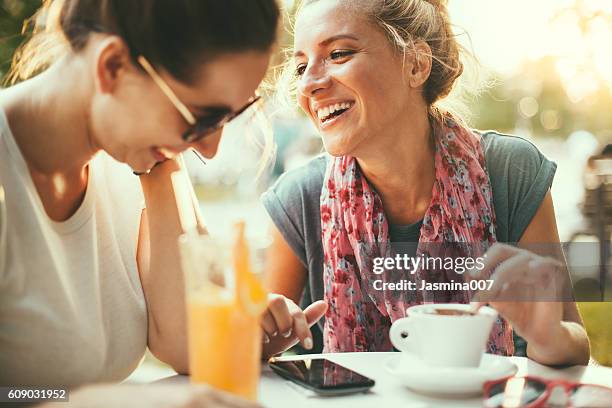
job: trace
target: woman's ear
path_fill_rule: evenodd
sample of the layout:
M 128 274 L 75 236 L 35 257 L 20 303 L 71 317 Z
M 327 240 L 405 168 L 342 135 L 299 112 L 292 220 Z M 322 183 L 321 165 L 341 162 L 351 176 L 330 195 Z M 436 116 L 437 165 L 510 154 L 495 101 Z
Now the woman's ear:
M 425 84 L 431 74 L 432 64 L 432 54 L 431 49 L 427 43 L 423 41 L 415 42 L 413 51 L 406 54 L 406 58 L 410 58 L 408 62 L 405 66 L 407 68 L 408 82 L 411 88 L 420 88 Z
M 95 52 L 95 81 L 96 89 L 102 93 L 113 93 L 121 80 L 126 73 L 131 67 L 131 60 L 129 50 L 124 41 L 119 36 L 109 36 L 101 41 L 97 46 Z

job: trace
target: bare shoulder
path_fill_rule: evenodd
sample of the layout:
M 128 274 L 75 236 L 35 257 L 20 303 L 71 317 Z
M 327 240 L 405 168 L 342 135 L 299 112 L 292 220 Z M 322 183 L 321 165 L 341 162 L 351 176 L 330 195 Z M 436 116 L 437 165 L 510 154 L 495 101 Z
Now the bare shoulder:
M 521 244 L 545 243 L 554 244 L 559 242 L 559 237 L 557 228 L 552 195 L 550 189 L 545 195 L 533 218 L 527 227 L 520 241 Z

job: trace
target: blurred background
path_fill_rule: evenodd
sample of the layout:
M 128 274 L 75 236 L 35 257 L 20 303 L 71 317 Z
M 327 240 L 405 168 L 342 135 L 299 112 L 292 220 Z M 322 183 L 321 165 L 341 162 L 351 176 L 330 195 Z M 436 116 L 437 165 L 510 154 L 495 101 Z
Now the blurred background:
M 478 76 L 468 75 L 468 80 L 489 84 L 479 95 L 467 97 L 469 124 L 478 129 L 492 129 L 521 136 L 534 142 L 558 167 L 552 190 L 561 241 L 602 243 L 589 253 L 574 251 L 574 260 L 580 264 L 579 274 L 588 284 L 603 288 L 607 271 L 601 268 L 609 263 L 610 224 L 612 217 L 612 150 L 609 145 L 612 141 L 612 0 L 449 0 L 449 10 L 458 38 L 479 60 Z M 323 150 L 321 141 L 307 119 L 296 109 L 281 109 L 274 101 L 273 92 L 269 92 L 265 108 L 274 136 L 276 153 L 258 177 L 261 164 L 261 135 L 247 118 L 227 126 L 218 156 L 204 165 L 194 157 L 187 156 L 189 168 L 211 233 L 224 234 L 235 218 L 247 218 L 250 235 L 261 235 L 267 232 L 267 218 L 257 198 L 282 172 L 300 165 Z M 32 15 L 41 4 L 41 0 L 0 0 L 0 78 L 6 74 L 14 51 L 28 35 L 21 32 L 23 21 Z M 592 337 L 612 339 L 612 309 L 603 314 L 587 310 L 593 305 L 586 305 L 580 309 L 593 316 L 586 323 Z M 293 41 L 287 21 L 273 64 L 278 65 L 284 61 L 284 51 Z M 602 344 L 599 360 L 611 363 L 609 342 Z M 289 20 L 295 11 L 294 0 L 282 0 Z M 140 370 L 132 377 L 135 381 L 148 379 L 147 373 Z M 567 256 L 572 257 L 571 247 Z

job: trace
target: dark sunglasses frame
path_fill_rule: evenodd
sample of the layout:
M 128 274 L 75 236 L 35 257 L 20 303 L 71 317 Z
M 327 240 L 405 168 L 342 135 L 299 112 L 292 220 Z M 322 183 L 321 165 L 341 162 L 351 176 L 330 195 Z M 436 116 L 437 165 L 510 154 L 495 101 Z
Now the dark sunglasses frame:
M 245 105 L 237 111 L 228 113 L 210 122 L 211 118 L 204 117 L 197 119 L 184 103 L 180 100 L 172 89 L 168 84 L 157 72 L 144 56 L 142 54 L 136 58 L 138 62 L 160 89 L 164 93 L 190 126 L 181 136 L 184 141 L 188 143 L 194 143 L 200 140 L 206 136 L 218 130 L 241 114 L 261 99 L 261 96 L 255 95 L 249 99 Z
M 236 111 L 227 114 L 211 123 L 207 123 L 207 118 L 205 117 L 197 119 L 195 124 L 190 128 L 185 131 L 182 135 L 183 140 L 188 143 L 192 143 L 196 142 L 220 129 L 252 106 L 260 100 L 262 97 L 257 95 L 250 98 L 248 102 L 243 107 Z

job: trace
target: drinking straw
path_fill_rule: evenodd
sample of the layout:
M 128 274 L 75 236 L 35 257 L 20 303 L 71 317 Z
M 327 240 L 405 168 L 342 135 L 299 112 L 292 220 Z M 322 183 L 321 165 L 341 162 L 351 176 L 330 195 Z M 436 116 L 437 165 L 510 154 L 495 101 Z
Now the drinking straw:
M 190 193 L 194 213 L 195 213 L 197 229 L 198 232 L 206 235 L 208 232 L 205 226 L 205 222 L 200 210 L 199 202 L 192 184 L 188 181 L 187 186 Z M 184 159 L 184 155 L 182 153 L 178 158 L 181 168 L 185 175 L 186 180 L 190 180 L 188 169 Z M 207 163 L 202 159 L 200 155 L 195 149 L 191 149 L 202 162 L 205 164 Z
M 171 179 L 178 211 L 181 226 L 184 233 L 189 234 L 197 233 L 197 220 L 193 204 L 193 199 L 191 190 L 189 187 L 189 181 L 186 174 L 182 169 L 171 173 Z

